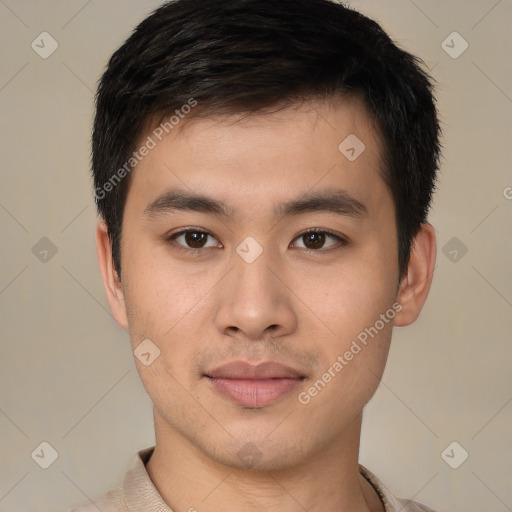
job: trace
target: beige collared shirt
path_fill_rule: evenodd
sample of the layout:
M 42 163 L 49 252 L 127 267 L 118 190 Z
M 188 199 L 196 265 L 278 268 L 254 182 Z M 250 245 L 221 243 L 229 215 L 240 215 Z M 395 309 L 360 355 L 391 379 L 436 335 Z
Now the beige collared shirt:
M 147 473 L 145 465 L 154 451 L 154 446 L 140 451 L 136 455 L 132 466 L 126 473 L 121 486 L 99 497 L 91 503 L 74 509 L 68 512 L 173 512 L 171 508 L 165 503 Z M 361 473 L 375 489 L 384 505 L 386 512 L 435 512 L 430 508 L 415 501 L 397 498 L 375 475 L 363 466 L 359 465 Z

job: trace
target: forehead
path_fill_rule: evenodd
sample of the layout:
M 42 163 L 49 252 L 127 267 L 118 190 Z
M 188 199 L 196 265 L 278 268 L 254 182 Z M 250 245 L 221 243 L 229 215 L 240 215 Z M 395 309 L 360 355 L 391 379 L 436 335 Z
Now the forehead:
M 355 97 L 328 103 L 309 102 L 275 111 L 246 115 L 239 114 L 210 117 L 183 118 L 179 124 L 159 139 L 155 136 L 157 124 L 141 137 L 141 144 L 150 136 L 156 144 L 136 167 L 128 195 L 129 202 L 136 201 L 138 208 L 143 209 L 169 188 L 175 187 L 212 196 L 224 203 L 234 212 L 241 212 L 268 205 L 275 214 L 276 202 L 306 194 L 320 188 L 324 191 L 330 187 L 347 190 L 362 202 L 376 203 L 387 190 L 382 178 L 381 145 L 380 137 L 364 103 Z

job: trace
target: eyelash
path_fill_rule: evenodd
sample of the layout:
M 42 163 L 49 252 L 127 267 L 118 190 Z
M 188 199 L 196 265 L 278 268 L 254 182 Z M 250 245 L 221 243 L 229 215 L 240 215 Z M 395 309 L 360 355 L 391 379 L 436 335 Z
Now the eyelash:
M 309 254 L 325 254 L 333 250 L 340 249 L 348 245 L 349 243 L 347 239 L 328 230 L 315 228 L 303 232 L 297 235 L 294 239 L 295 240 L 299 239 L 311 233 L 324 234 L 336 239 L 338 239 L 338 248 L 335 244 L 327 249 L 310 249 L 304 248 L 303 251 Z M 182 235 L 189 233 L 199 233 L 209 235 L 215 238 L 212 234 L 207 231 L 200 229 L 186 229 L 173 234 L 166 238 L 166 242 L 175 249 L 182 252 L 196 256 L 200 255 L 200 253 L 209 248 L 196 248 L 198 249 L 188 248 L 174 242 L 174 240 Z

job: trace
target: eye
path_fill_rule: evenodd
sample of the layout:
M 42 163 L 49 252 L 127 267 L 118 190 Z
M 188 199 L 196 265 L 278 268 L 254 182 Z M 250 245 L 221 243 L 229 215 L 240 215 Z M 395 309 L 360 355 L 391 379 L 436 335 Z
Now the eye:
M 173 234 L 167 237 L 167 242 L 179 250 L 194 254 L 200 253 L 202 249 L 206 249 L 219 246 L 219 244 L 213 236 L 209 232 L 198 229 L 187 229 Z M 304 249 L 306 252 L 317 253 L 315 254 L 328 252 L 334 246 L 339 245 L 339 248 L 348 245 L 348 241 L 340 236 L 325 230 L 316 229 L 309 230 L 297 236 L 294 240 L 302 241 L 302 245 L 296 245 L 297 248 Z M 326 242 L 330 240 L 333 242 L 326 246 Z M 208 238 L 211 238 L 212 242 L 208 244 Z
M 310 230 L 299 235 L 295 240 L 303 241 L 302 248 L 299 244 L 299 248 L 304 249 L 308 252 L 322 253 L 327 252 L 325 244 L 328 239 L 334 240 L 334 243 L 328 244 L 327 249 L 334 246 L 338 243 L 341 247 L 346 245 L 349 243 L 343 238 L 328 231 L 314 229 L 316 230 Z
M 181 231 L 170 236 L 167 240 L 174 245 L 179 246 L 176 248 L 187 251 L 198 252 L 195 250 L 211 247 L 216 247 L 215 243 L 208 245 L 208 237 L 215 239 L 210 233 L 197 229 L 189 229 Z

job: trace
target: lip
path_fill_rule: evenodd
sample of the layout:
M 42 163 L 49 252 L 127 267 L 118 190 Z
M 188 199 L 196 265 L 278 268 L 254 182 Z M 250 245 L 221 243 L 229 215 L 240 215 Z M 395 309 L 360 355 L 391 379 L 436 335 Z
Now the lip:
M 205 375 L 214 390 L 238 405 L 249 407 L 262 407 L 275 402 L 289 393 L 304 381 L 306 377 L 293 368 L 276 362 L 264 362 L 257 365 L 252 365 L 244 361 L 235 361 L 220 366 Z
M 205 375 L 212 378 L 229 379 L 248 379 L 259 380 L 277 378 L 289 378 L 293 379 L 306 377 L 292 367 L 273 361 L 264 362 L 254 365 L 244 361 L 240 360 L 224 364 L 206 373 Z

